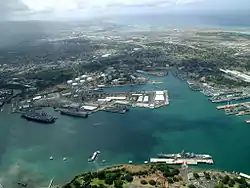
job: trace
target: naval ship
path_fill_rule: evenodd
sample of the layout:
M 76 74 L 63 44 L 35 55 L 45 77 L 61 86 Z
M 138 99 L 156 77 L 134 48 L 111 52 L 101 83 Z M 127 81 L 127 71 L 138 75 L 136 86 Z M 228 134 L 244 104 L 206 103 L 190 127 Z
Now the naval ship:
M 157 158 L 173 159 L 212 159 L 212 156 L 205 154 L 198 154 L 186 152 L 184 150 L 180 153 L 174 154 L 160 154 L 156 155 L 159 157 Z
M 57 118 L 48 114 L 44 112 L 28 111 L 23 113 L 22 113 L 21 117 L 26 119 L 27 120 L 34 121 L 42 123 L 46 123 L 49 124 L 54 123 Z
M 60 109 L 60 114 L 65 115 L 77 117 L 86 118 L 88 117 L 88 113 L 86 112 L 80 111 L 73 109 L 62 109 L 61 111 Z
M 119 113 L 123 114 L 129 111 L 129 109 L 125 106 L 122 107 L 121 105 L 120 107 L 118 106 L 114 107 L 108 107 L 104 109 L 104 111 L 114 113 Z

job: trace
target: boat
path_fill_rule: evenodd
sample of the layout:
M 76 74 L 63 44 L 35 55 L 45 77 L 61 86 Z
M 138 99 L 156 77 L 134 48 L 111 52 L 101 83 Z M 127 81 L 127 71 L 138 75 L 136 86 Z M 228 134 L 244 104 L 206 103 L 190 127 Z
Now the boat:
M 27 119 L 25 120 L 33 121 L 41 123 L 44 123 L 49 124 L 54 123 L 57 118 L 44 112 L 28 111 L 23 113 L 22 113 L 21 117 Z
M 97 158 L 101 152 L 99 151 L 95 151 L 91 157 L 91 158 L 88 159 L 88 162 L 94 162 Z
M 69 109 L 62 109 L 61 111 L 60 109 L 60 114 L 63 115 L 73 116 L 76 117 L 87 118 L 88 117 L 88 113 L 86 112 L 80 111 Z
M 125 106 L 123 107 L 108 107 L 104 109 L 105 112 L 118 113 L 124 114 L 125 113 L 129 111 L 129 109 Z
M 176 159 L 212 159 L 212 156 L 205 154 L 198 154 L 186 152 L 184 152 L 184 149 L 181 153 L 173 154 L 159 154 L 157 155 L 159 159 L 160 158 Z

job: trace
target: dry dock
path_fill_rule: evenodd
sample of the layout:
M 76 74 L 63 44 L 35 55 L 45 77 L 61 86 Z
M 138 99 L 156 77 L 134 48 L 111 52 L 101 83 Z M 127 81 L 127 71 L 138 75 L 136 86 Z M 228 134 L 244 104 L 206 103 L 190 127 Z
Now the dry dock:
M 161 158 L 150 158 L 150 162 L 153 163 L 165 163 L 169 165 L 176 165 L 180 164 L 180 165 L 185 163 L 189 165 L 207 164 L 214 164 L 213 160 L 211 159 L 171 159 L 165 158 L 167 159 Z

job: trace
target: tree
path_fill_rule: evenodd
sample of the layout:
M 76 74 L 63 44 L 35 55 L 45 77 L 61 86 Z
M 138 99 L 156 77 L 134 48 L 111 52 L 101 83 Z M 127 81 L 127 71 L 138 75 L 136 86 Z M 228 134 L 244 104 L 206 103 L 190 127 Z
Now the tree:
M 235 181 L 232 179 L 231 178 L 228 182 L 229 187 L 234 187 Z
M 228 183 L 230 179 L 231 178 L 227 175 L 223 177 L 222 182 L 224 184 L 228 184 Z
M 112 174 L 106 174 L 105 183 L 105 184 L 112 185 L 114 181 L 114 176 L 113 178 Z
M 115 180 L 114 183 L 114 187 L 117 188 L 122 188 L 123 187 L 123 183 L 122 180 L 118 179 L 119 180 Z
M 209 173 L 208 172 L 204 172 L 204 175 L 206 180 L 210 180 L 211 178 Z
M 187 186 L 189 187 L 187 188 L 197 188 L 192 184 L 191 184 Z
M 168 183 L 173 184 L 174 183 L 173 179 L 169 177 L 170 178 L 167 178 Z
M 181 172 L 179 170 L 175 168 L 175 169 L 172 170 L 172 172 L 173 176 L 177 175 Z
M 247 185 L 247 183 L 245 179 L 243 178 L 235 178 L 235 180 L 234 178 L 235 182 L 238 182 L 236 183 Z
M 215 188 L 224 188 L 225 186 L 224 187 L 223 183 L 220 183 L 216 185 Z
M 132 182 L 133 180 L 133 176 L 129 175 L 131 174 L 126 174 L 128 175 L 125 175 L 125 180 L 129 182 Z
M 106 175 L 107 174 L 103 171 L 101 171 L 97 173 L 97 178 L 101 180 L 104 180 Z
M 247 188 L 249 187 L 245 184 L 241 184 L 237 187 L 240 188 Z
M 193 173 L 193 175 L 195 179 L 199 179 L 200 177 L 198 173 Z
M 176 176 L 174 176 L 173 179 L 174 182 L 178 182 L 179 180 L 180 179 Z
M 141 184 L 144 185 L 148 184 L 146 180 L 141 180 Z
M 150 180 L 149 183 L 150 185 L 155 186 L 156 185 L 156 181 L 154 180 Z

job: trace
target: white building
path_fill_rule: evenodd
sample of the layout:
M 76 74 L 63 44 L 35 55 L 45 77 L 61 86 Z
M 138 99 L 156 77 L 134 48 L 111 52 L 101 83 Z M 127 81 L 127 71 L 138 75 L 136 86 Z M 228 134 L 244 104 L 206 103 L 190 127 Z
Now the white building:
M 149 100 L 149 96 L 144 96 L 143 102 L 146 102 L 146 104 Z
M 155 97 L 155 101 L 164 101 L 165 99 L 164 100 L 164 95 L 156 95 Z
M 143 96 L 139 96 L 138 100 L 136 101 L 138 102 L 142 102 L 143 100 Z

